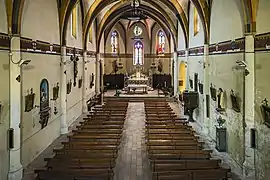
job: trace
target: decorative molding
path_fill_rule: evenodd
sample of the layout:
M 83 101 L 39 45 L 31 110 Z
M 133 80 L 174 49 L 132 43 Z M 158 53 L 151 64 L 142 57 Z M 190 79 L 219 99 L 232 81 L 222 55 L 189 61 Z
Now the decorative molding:
M 270 32 L 262 34 L 260 34 L 256 35 L 254 39 L 255 43 L 254 41 L 254 44 L 255 51 L 269 51 L 270 49 Z
M 61 55 L 61 46 L 56 44 L 51 44 L 51 43 L 38 40 L 34 40 L 29 38 L 21 37 L 20 43 L 21 47 L 21 52 L 25 52 L 36 53 L 44 54 Z M 74 53 L 74 47 L 66 47 L 66 55 L 69 56 L 73 55 Z M 78 56 L 83 56 L 83 49 L 77 48 L 75 48 L 75 54 Z M 90 57 L 96 57 L 96 52 L 92 51 L 87 51 L 87 56 Z M 1 40 L 2 34 L 0 34 L 0 49 L 2 48 L 1 45 L 4 44 L 9 43 L 8 45 L 10 46 L 10 40 L 8 36 L 8 42 L 3 43 Z
M 177 56 L 180 57 L 185 57 L 186 55 L 186 50 L 181 50 L 177 52 Z
M 245 51 L 245 38 L 243 37 L 241 38 L 237 38 L 239 39 L 225 41 L 209 45 L 209 55 L 224 54 L 242 53 L 246 52 Z
M 74 55 L 74 47 L 66 47 L 66 54 L 67 56 L 71 56 Z M 75 55 L 78 56 L 83 56 L 83 49 L 75 48 Z
M 100 56 L 102 58 L 133 58 L 133 54 L 121 54 L 105 53 L 101 53 Z M 172 58 L 173 56 L 173 54 L 171 53 L 166 53 L 161 55 L 153 54 L 144 54 L 144 58 Z
M 96 52 L 92 51 L 87 51 L 87 56 L 90 57 L 96 58 Z
M 10 36 L 9 38 L 8 34 L 0 33 L 0 50 L 9 50 L 10 48 Z
M 200 46 L 198 47 L 194 47 L 189 49 L 189 56 L 199 56 L 204 55 L 204 46 Z
M 20 40 L 20 48 L 21 52 L 39 53 L 44 54 L 60 55 L 61 53 L 61 49 L 60 45 L 52 44 L 47 42 L 36 40 L 31 39 L 29 38 L 21 37 Z

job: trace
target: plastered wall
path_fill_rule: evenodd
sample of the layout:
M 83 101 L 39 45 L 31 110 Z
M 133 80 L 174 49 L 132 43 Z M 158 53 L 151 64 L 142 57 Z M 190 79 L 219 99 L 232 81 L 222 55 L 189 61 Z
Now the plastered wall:
M 22 69 L 22 85 L 23 109 L 24 107 L 24 97 L 31 87 L 36 94 L 35 99 L 35 104 L 38 107 L 29 112 L 23 112 L 22 117 L 22 163 L 24 168 L 47 147 L 56 138 L 60 135 L 60 121 L 61 115 L 60 102 L 60 98 L 55 101 L 50 100 L 51 114 L 47 127 L 41 130 L 41 125 L 39 124 L 39 120 L 40 84 L 42 79 L 47 79 L 49 83 L 50 99 L 52 98 L 53 87 L 58 83 L 60 84 L 61 70 L 60 65 L 61 59 L 61 55 L 53 55 L 30 53 L 24 52 L 22 55 L 22 59 L 31 59 L 30 63 Z M 57 44 L 60 44 L 59 27 L 58 21 L 57 5 L 56 1 L 51 0 L 44 2 L 40 0 L 33 2 L 28 0 L 25 4 L 22 25 L 22 36 L 25 37 Z M 83 109 L 86 105 L 83 99 L 83 87 L 78 89 L 78 81 L 82 76 L 84 70 L 86 75 L 87 80 L 84 80 L 86 84 L 90 83 L 90 79 L 89 74 L 95 73 L 95 63 L 92 61 L 85 64 L 86 71 L 83 67 L 84 67 L 83 57 L 80 55 L 78 63 L 78 70 L 77 83 L 76 87 L 72 86 L 71 93 L 67 95 L 67 124 L 70 125 L 82 114 Z M 77 36 L 75 39 L 71 34 L 71 25 L 69 20 L 66 39 L 67 45 L 69 47 L 82 48 L 82 15 L 80 9 L 80 5 L 78 5 L 77 16 Z M 67 80 L 73 80 L 73 63 L 68 63 L 66 72 Z M 86 87 L 85 97 L 89 99 L 90 97 L 94 95 L 93 91 L 94 87 L 91 89 Z M 95 49 L 95 38 L 94 41 L 89 44 L 89 49 Z M 54 115 L 54 108 L 55 106 L 58 112 Z M 69 60 L 70 56 L 64 57 Z M 59 97 L 60 97 L 61 88 L 59 91 Z M 41 11 L 36 11 L 38 9 Z
M 265 51 L 261 52 L 256 52 L 255 55 L 255 127 L 257 134 L 257 139 L 256 144 L 257 148 L 255 150 L 256 178 L 259 180 L 267 180 L 270 175 L 270 150 L 269 146 L 270 142 L 269 138 L 270 134 L 270 128 L 263 123 L 264 121 L 261 111 L 260 107 L 262 103 L 262 101 L 266 98 L 269 102 L 270 98 L 270 84 L 268 78 L 270 75 L 269 69 L 270 65 L 270 60 L 269 62 L 270 55 L 269 51 Z M 270 25 L 268 22 L 267 24 L 270 14 L 269 10 L 270 6 L 270 2 L 267 0 L 261 0 L 259 2 L 257 14 L 257 34 L 265 33 L 270 31 Z
M 234 71 L 233 68 L 238 60 L 244 60 L 244 53 L 238 53 L 236 54 L 231 54 L 209 55 L 207 56 L 209 68 L 205 69 L 203 63 L 205 60 L 205 55 L 189 55 L 188 60 L 188 69 L 187 71 L 188 79 L 192 79 L 194 84 L 194 73 L 198 73 L 198 80 L 204 84 L 207 82 L 204 82 L 206 78 L 216 89 L 222 88 L 225 93 L 226 111 L 222 114 L 216 111 L 217 103 L 210 98 L 210 117 L 206 119 L 204 113 L 205 95 L 199 94 L 199 107 L 194 112 L 194 118 L 200 125 L 204 132 L 207 132 L 210 137 L 215 141 L 216 139 L 216 127 L 217 123 L 216 119 L 220 116 L 226 119 L 226 123 L 228 138 L 228 153 L 231 157 L 236 167 L 244 163 L 244 139 L 242 117 L 244 112 L 238 113 L 231 109 L 230 92 L 232 89 L 241 98 L 241 107 L 242 109 L 243 97 L 243 79 L 244 81 L 243 73 L 238 71 Z M 210 25 L 210 44 L 217 43 L 224 41 L 233 40 L 237 38 L 243 37 L 243 33 L 241 13 L 239 12 L 238 5 L 232 0 L 224 1 L 218 0 L 214 0 L 212 6 Z M 194 26 L 193 22 L 194 16 L 194 5 L 191 3 L 189 14 L 190 21 L 189 28 L 189 48 L 204 46 L 204 31 L 200 20 L 200 30 L 197 35 L 194 36 Z M 179 38 L 183 37 L 181 30 L 179 31 Z M 183 49 L 183 45 L 178 42 L 178 46 Z M 230 16 L 228 16 L 228 9 L 230 9 Z
M 215 139 L 215 128 L 216 120 L 220 115 L 226 120 L 226 124 L 228 136 L 228 152 L 234 161 L 235 165 L 240 165 L 244 163 L 244 144 L 245 144 L 243 131 L 243 127 L 242 120 L 243 113 L 242 109 L 240 114 L 231 109 L 232 105 L 231 106 L 230 93 L 232 89 L 238 96 L 241 101 L 241 109 L 243 106 L 243 83 L 244 79 L 242 71 L 235 70 L 232 68 L 236 65 L 236 61 L 240 61 L 244 60 L 244 54 L 240 53 L 237 54 L 233 54 L 213 55 L 209 56 L 210 69 L 209 76 L 209 82 L 213 84 L 217 89 L 222 88 L 226 95 L 225 100 L 226 112 L 223 114 L 218 113 L 216 110 L 217 106 L 217 102 L 211 101 L 211 109 L 210 118 L 208 124 L 210 134 L 213 139 Z M 223 1 L 217 0 L 213 0 L 213 10 L 211 14 L 210 35 L 210 44 L 224 41 L 233 40 L 237 38 L 243 37 L 243 26 L 241 17 L 239 9 L 237 3 L 233 0 Z M 228 9 L 230 9 L 230 16 L 228 16 Z
M 190 7 L 189 16 L 190 20 L 189 27 L 189 47 L 196 47 L 203 46 L 204 44 L 204 32 L 202 26 L 201 20 L 199 17 L 199 25 L 200 29 L 198 33 L 194 36 L 194 22 L 193 24 L 194 16 L 194 10 L 195 6 L 191 3 Z M 193 80 L 193 84 L 195 83 L 194 78 L 194 74 L 198 72 L 198 78 L 202 83 L 204 79 L 204 70 L 202 64 L 204 60 L 204 59 L 203 55 L 200 55 L 196 56 L 190 55 L 188 58 L 187 67 L 188 65 L 187 78 L 187 79 L 191 79 Z M 203 111 L 204 97 L 201 95 L 199 95 L 199 108 L 197 108 L 194 112 L 194 118 L 201 124 L 202 124 L 204 116 L 203 115 Z M 194 84 L 192 89 L 191 88 L 190 84 L 187 88 L 190 90 L 195 90 L 194 89 Z M 183 47 L 183 45 L 180 46 Z
M 5 33 L 9 32 L 8 31 L 7 18 L 7 17 L 5 5 L 6 1 L 4 0 L 0 0 L 0 32 Z
M 2 113 L 0 113 L 0 144 L 1 142 L 0 149 L 0 179 L 4 179 L 3 180 L 7 178 L 9 164 L 9 160 L 8 143 L 7 145 L 8 141 L 7 131 L 9 127 L 9 98 L 9 52 L 0 50 L 0 88 L 1 86 L 0 95 L 0 100 L 3 107 L 2 109 Z

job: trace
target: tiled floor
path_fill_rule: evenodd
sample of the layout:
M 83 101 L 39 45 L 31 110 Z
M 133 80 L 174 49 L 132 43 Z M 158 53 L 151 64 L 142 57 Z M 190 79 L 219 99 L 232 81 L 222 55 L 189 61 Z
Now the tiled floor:
M 149 162 L 147 158 L 145 145 L 144 138 L 145 118 L 144 103 L 129 103 L 127 112 L 127 116 L 124 128 L 123 137 L 118 159 L 117 159 L 116 163 L 115 172 L 115 180 L 150 180 L 149 172 L 150 172 Z

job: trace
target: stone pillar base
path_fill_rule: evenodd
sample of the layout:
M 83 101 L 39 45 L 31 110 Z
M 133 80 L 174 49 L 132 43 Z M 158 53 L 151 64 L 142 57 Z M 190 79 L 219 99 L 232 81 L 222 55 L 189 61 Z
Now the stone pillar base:
M 69 133 L 68 132 L 68 127 L 66 126 L 64 126 L 60 128 L 60 133 L 61 135 Z
M 8 174 L 8 180 L 21 180 L 23 177 L 23 169 L 21 165 L 19 168 L 20 169 L 14 170 L 16 171 L 10 172 Z

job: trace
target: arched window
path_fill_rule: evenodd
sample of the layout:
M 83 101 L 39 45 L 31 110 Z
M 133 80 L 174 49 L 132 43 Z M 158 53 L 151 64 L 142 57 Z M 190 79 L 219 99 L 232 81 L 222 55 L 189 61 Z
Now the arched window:
M 112 53 L 116 53 L 114 54 L 118 53 L 118 35 L 117 31 L 113 31 L 111 35 L 111 41 Z
M 157 53 L 160 54 L 164 54 L 165 50 L 165 37 L 164 32 L 160 30 L 158 33 L 158 42 Z
M 193 20 L 194 26 L 194 36 L 195 36 L 199 33 L 200 29 L 200 24 L 198 11 L 197 10 L 195 6 L 194 8 L 194 16 Z
M 133 64 L 136 65 L 143 65 L 143 45 L 141 41 L 137 41 L 134 45 L 134 53 Z
M 77 5 L 73 8 L 71 16 L 71 33 L 74 38 L 77 38 Z

